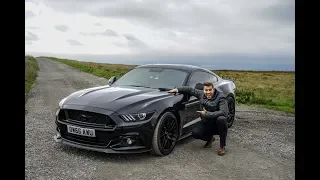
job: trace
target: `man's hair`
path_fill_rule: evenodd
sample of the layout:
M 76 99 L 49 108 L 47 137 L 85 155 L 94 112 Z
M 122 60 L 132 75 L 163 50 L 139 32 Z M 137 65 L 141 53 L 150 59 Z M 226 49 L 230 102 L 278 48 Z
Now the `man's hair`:
M 214 87 L 213 83 L 209 82 L 205 82 L 204 81 L 203 86 L 212 86 L 213 89 Z

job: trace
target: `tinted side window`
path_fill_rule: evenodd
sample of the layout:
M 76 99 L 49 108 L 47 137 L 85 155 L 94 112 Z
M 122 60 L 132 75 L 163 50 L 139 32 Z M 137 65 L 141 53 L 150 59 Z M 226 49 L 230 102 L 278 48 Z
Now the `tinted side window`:
M 197 83 L 203 83 L 207 81 L 210 81 L 210 78 L 208 73 L 199 71 L 195 71 L 192 75 L 190 79 L 188 84 L 189 86 L 194 88 Z

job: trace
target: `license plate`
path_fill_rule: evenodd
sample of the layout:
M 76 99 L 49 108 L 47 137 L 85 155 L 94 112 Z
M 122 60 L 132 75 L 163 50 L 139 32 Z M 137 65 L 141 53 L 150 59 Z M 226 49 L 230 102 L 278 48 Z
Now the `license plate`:
M 67 126 L 68 132 L 69 133 L 70 133 L 78 135 L 91 137 L 95 137 L 95 130 L 93 129 L 83 128 L 75 126 L 71 126 L 69 125 Z

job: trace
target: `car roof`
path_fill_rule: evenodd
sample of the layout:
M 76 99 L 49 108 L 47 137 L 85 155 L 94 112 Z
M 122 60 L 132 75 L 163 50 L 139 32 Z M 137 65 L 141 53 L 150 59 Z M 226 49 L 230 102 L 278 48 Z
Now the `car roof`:
M 175 69 L 182 70 L 186 71 L 191 72 L 195 70 L 203 70 L 207 72 L 212 72 L 207 69 L 192 65 L 184 64 L 144 64 L 146 65 L 141 65 L 136 67 L 136 68 L 145 67 L 149 67 L 166 68 L 170 68 Z

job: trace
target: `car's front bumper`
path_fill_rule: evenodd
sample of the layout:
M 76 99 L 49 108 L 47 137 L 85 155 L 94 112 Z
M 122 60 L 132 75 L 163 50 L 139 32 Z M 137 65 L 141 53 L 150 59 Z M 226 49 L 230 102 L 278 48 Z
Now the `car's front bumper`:
M 59 120 L 57 116 L 55 121 L 57 133 L 53 139 L 58 143 L 83 149 L 102 152 L 109 153 L 139 153 L 143 152 L 150 151 L 151 147 L 154 128 L 151 123 L 152 119 L 157 117 L 155 116 L 150 119 L 145 121 L 129 125 L 127 124 L 124 126 L 118 125 L 111 128 L 105 128 L 90 126 L 83 124 L 78 124 L 75 122 L 63 120 Z M 89 137 L 68 133 L 67 125 L 77 126 L 77 127 L 94 129 L 96 137 Z M 128 144 L 128 138 L 131 140 L 132 144 Z
M 60 133 L 59 132 L 54 136 L 54 140 L 58 143 L 69 146 L 81 149 L 89 150 L 98 152 L 109 153 L 141 153 L 150 151 L 150 149 L 145 147 L 146 146 L 135 146 L 118 148 L 102 147 L 91 145 L 80 143 L 66 139 L 62 138 Z

